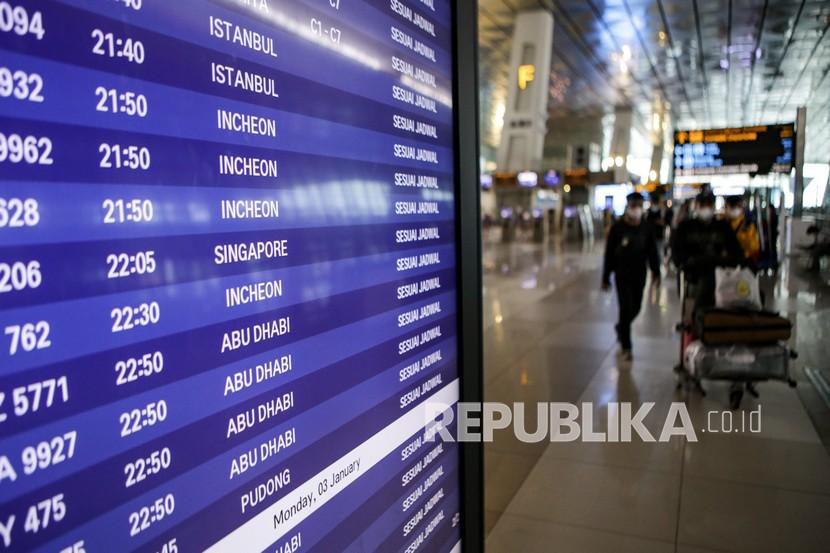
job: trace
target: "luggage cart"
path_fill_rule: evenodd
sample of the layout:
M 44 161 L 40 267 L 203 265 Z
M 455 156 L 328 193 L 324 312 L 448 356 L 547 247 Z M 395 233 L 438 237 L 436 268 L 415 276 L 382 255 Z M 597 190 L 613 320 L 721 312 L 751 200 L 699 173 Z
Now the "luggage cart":
M 679 363 L 674 367 L 677 378 L 677 389 L 686 392 L 694 391 L 706 397 L 706 391 L 702 384 L 702 380 L 716 380 L 730 382 L 729 405 L 731 409 L 739 409 L 745 392 L 759 398 L 755 383 L 773 380 L 786 382 L 792 388 L 797 384 L 790 376 L 790 361 L 797 358 L 797 353 L 779 341 L 759 344 L 738 342 L 713 346 L 703 344 L 696 332 L 696 320 L 697 308 L 693 288 L 689 284 L 683 271 L 679 271 L 679 295 L 682 307 L 682 317 L 676 328 L 680 334 Z

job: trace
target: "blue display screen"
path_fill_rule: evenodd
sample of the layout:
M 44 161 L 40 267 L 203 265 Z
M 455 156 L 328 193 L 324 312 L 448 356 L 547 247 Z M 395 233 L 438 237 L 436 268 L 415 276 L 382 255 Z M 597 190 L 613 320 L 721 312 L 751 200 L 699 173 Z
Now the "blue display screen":
M 437 428 L 425 413 L 431 400 L 451 405 L 458 400 L 452 18 L 449 0 L 0 0 L 0 551 L 188 553 L 194 551 L 334 552 L 341 551 L 449 552 L 459 549 L 459 459 L 454 443 L 429 440 Z

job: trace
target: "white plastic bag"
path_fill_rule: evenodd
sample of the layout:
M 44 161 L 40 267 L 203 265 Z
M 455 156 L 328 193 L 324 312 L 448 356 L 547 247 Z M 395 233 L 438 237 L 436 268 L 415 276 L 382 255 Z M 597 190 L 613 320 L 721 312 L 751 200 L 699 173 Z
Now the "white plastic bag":
M 699 357 L 705 349 L 704 344 L 699 340 L 694 340 L 688 344 L 684 352 L 684 366 L 692 373 L 696 372 L 697 365 Z
M 762 309 L 758 279 L 751 270 L 744 268 L 727 268 L 719 267 L 715 269 L 716 285 L 716 306 L 722 308 L 735 308 Z

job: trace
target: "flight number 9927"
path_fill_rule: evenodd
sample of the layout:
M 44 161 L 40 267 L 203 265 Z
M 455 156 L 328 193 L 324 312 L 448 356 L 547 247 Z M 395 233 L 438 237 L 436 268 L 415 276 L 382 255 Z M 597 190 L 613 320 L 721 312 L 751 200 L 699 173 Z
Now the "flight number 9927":
M 42 441 L 35 445 L 24 448 L 21 455 L 23 466 L 23 471 L 26 475 L 30 475 L 39 470 L 44 470 L 50 467 L 64 462 L 70 459 L 74 456 L 77 435 L 76 431 L 71 431 L 60 436 L 56 436 L 48 440 Z

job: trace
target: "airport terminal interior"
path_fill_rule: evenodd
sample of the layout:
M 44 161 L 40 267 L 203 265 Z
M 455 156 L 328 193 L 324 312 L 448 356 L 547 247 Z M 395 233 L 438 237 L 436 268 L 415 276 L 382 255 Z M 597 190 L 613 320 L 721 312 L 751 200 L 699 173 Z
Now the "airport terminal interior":
M 485 447 L 486 551 L 491 552 L 676 552 L 681 553 L 820 552 L 829 550 L 826 523 L 830 518 L 830 405 L 827 394 L 830 291 L 827 260 L 818 251 L 827 247 L 830 108 L 830 3 L 809 1 L 627 0 L 556 0 L 551 1 L 483 0 L 479 2 L 483 226 L 485 399 L 503 402 L 591 402 L 600 429 L 612 402 L 654 403 L 653 412 L 666 413 L 672 401 L 685 401 L 695 426 L 705 428 L 706 413 L 728 405 L 729 384 L 705 381 L 706 395 L 677 388 L 676 367 L 680 350 L 681 293 L 669 246 L 661 252 L 661 286 L 647 284 L 641 311 L 632 328 L 632 360 L 621 357 L 615 329 L 618 314 L 616 295 L 600 289 L 609 217 L 622 217 L 628 193 L 638 191 L 665 213 L 667 203 L 674 212 L 706 188 L 720 198 L 743 194 L 759 218 L 769 204 L 779 215 L 776 260 L 760 277 L 766 307 L 786 315 L 794 323 L 790 346 L 799 353 L 790 370 L 797 387 L 774 381 L 757 384 L 759 399 L 746 395 L 735 415 L 762 409 L 763 427 L 759 433 L 699 433 L 697 443 L 676 436 L 668 443 L 524 443 L 504 431 Z M 794 211 L 794 170 L 756 174 L 754 168 L 688 163 L 680 130 L 723 129 L 792 122 L 806 109 L 799 133 L 806 131 L 801 205 Z M 542 80 L 545 99 L 539 102 L 537 135 L 525 131 L 510 104 L 522 92 L 521 65 L 531 65 L 533 50 L 548 53 L 531 77 Z M 520 160 L 509 141 L 533 144 L 537 147 Z M 541 13 L 553 21 L 540 24 Z
M 0 551 L 19 553 L 243 553 L 829 553 L 830 533 L 830 0 L 0 0 Z

